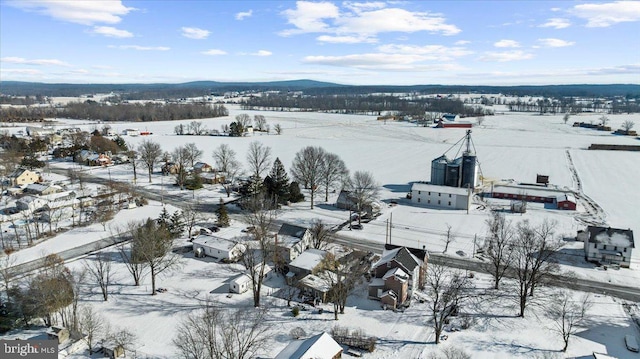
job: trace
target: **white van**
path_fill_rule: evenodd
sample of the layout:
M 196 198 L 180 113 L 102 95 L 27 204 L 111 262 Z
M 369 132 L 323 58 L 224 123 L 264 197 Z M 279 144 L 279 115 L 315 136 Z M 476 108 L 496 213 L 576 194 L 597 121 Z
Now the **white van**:
M 635 352 L 640 352 L 640 348 L 637 341 L 635 336 L 633 335 L 626 335 L 625 338 L 625 344 L 628 350 Z

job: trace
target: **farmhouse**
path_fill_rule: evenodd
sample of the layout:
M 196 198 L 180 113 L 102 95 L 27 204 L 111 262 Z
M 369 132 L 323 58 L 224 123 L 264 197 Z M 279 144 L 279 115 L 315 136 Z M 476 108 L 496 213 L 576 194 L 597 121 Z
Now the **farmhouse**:
M 27 169 L 18 168 L 11 173 L 8 178 L 12 186 L 20 185 L 36 183 L 41 181 L 40 175 L 36 172 L 31 171 Z
M 326 333 L 319 334 L 305 340 L 295 340 L 285 347 L 274 359 L 337 359 L 342 357 L 343 348 L 328 334 Z
M 456 114 L 447 113 L 442 115 L 441 120 L 450 121 L 456 121 L 460 119 L 460 116 Z
M 213 171 L 213 167 L 210 165 L 204 162 L 198 162 L 194 164 L 193 169 L 195 173 L 205 173 L 211 172 Z
M 284 223 L 275 237 L 275 243 L 278 259 L 286 263 L 290 262 L 296 258 L 308 248 L 312 238 L 311 232 L 306 228 L 285 223 Z
M 201 234 L 193 240 L 193 250 L 196 256 L 201 255 L 205 255 L 220 260 L 234 262 L 238 260 L 246 250 L 246 246 L 242 242 L 244 241 L 245 237 L 240 228 L 231 227 L 211 234 Z
M 369 298 L 383 301 L 384 304 L 394 308 L 398 305 L 403 304 L 406 299 L 411 297 L 412 289 L 424 286 L 426 275 L 428 256 L 428 251 L 386 244 L 380 260 L 373 265 L 372 270 L 372 275 L 373 279 L 369 285 Z
M 495 198 L 515 200 L 522 200 L 528 202 L 542 203 L 551 205 L 558 209 L 571 210 L 576 210 L 577 206 L 576 198 L 572 193 L 547 187 L 540 185 L 534 185 L 518 184 L 516 185 L 496 185 L 491 188 L 490 197 Z
M 429 206 L 446 209 L 458 209 L 465 210 L 469 208 L 471 196 L 472 192 L 463 188 L 444 186 L 435 185 L 423 183 L 413 183 L 411 190 L 411 197 L 412 203 L 423 206 Z
M 622 267 L 629 268 L 631 260 L 631 254 L 634 244 L 633 231 L 629 229 L 621 229 L 608 227 L 588 226 L 586 230 L 579 231 L 576 239 L 584 241 L 585 260 L 603 264 L 616 264 Z

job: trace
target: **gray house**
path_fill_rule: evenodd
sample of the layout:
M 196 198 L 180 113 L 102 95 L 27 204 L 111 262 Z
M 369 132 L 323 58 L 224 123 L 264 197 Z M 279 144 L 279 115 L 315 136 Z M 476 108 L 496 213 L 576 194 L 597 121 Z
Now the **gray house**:
M 588 226 L 586 230 L 582 230 L 578 232 L 577 239 L 584 242 L 585 259 L 591 262 L 595 262 L 607 265 L 615 264 L 621 267 L 629 268 L 631 260 L 631 254 L 634 244 L 633 231 L 629 229 L 623 229 L 607 227 L 592 226 Z

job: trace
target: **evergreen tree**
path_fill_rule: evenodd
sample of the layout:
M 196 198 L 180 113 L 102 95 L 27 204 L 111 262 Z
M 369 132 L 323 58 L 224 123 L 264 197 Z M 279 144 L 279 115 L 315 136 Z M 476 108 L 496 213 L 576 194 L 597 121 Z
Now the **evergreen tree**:
M 170 221 L 169 228 L 172 238 L 177 238 L 181 235 L 184 230 L 184 224 L 182 220 L 182 213 L 179 211 L 175 211 L 171 216 Z
M 269 198 L 273 198 L 276 203 L 286 203 L 289 199 L 289 177 L 284 167 L 278 157 L 273 164 L 271 171 L 265 180 L 264 183 Z
M 298 183 L 294 181 L 289 184 L 289 201 L 295 203 L 300 202 L 304 200 L 304 195 L 301 193 L 300 188 Z
M 163 206 L 163 208 L 159 216 L 156 221 L 158 225 L 164 226 L 168 227 L 170 222 L 170 216 L 165 206 Z
M 230 225 L 230 221 L 226 207 L 226 206 L 224 202 L 221 197 L 219 206 L 217 210 L 218 221 L 218 225 L 221 227 L 227 227 Z

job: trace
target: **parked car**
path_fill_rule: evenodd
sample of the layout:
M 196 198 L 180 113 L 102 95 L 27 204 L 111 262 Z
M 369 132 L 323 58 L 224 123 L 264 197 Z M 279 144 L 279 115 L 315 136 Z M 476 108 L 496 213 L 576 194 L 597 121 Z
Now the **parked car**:
M 636 335 L 634 335 L 629 334 L 624 337 L 625 343 L 626 346 L 629 351 L 636 352 L 636 353 L 640 352 L 640 347 L 635 336 Z

